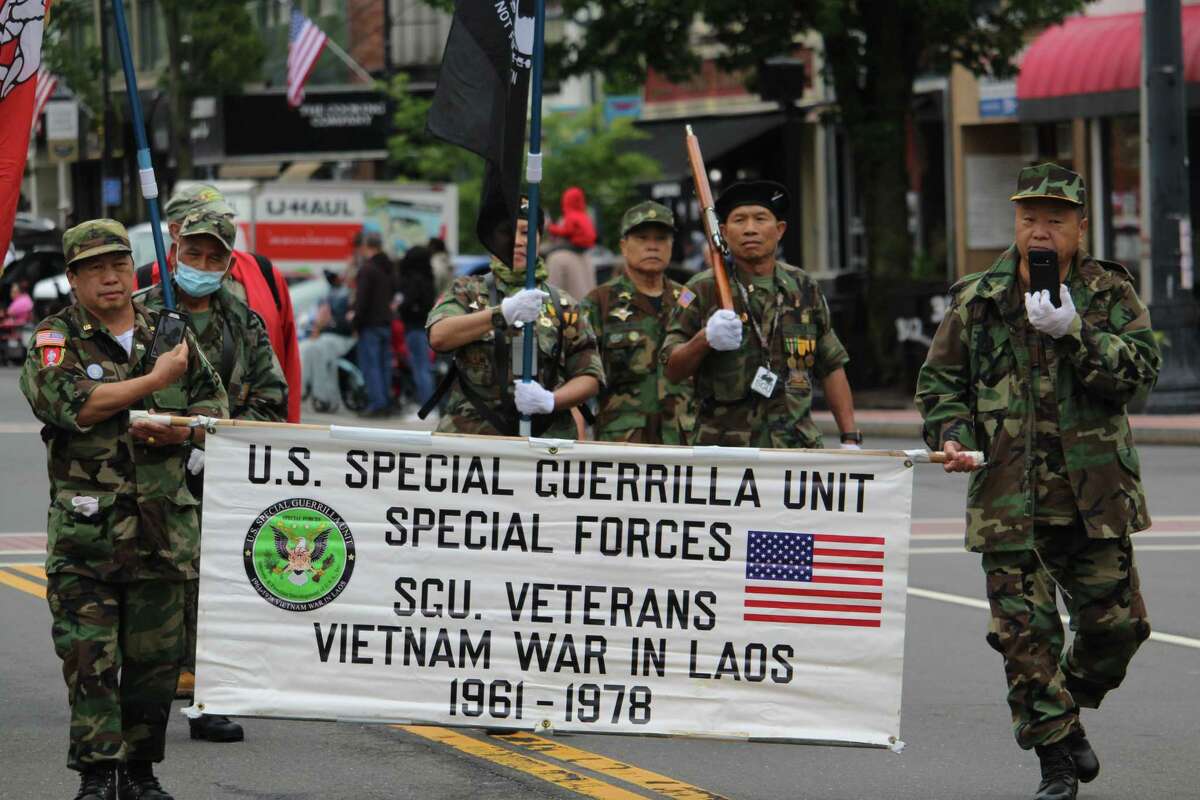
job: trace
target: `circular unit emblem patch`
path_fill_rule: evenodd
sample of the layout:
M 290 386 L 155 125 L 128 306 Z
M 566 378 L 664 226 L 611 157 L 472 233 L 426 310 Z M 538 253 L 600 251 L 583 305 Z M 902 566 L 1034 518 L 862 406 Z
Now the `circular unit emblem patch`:
M 349 583 L 355 563 L 355 548 L 353 536 L 344 520 L 331 508 L 322 502 L 303 498 L 293 498 L 278 502 L 262 512 L 255 520 L 245 537 L 243 553 L 246 576 L 259 595 L 273 605 L 288 611 L 303 612 L 321 608 L 337 598 Z

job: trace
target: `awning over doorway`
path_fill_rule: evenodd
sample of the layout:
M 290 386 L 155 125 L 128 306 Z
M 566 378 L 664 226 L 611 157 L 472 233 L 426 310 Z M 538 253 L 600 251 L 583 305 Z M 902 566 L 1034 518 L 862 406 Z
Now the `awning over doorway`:
M 783 112 L 770 112 L 764 114 L 708 117 L 684 120 L 678 119 L 639 122 L 635 128 L 651 138 L 630 142 L 629 149 L 646 155 L 659 163 L 662 170 L 662 180 L 678 180 L 690 176 L 690 167 L 685 146 L 685 125 L 690 123 L 699 140 L 706 163 L 711 163 L 735 148 L 784 124 Z
M 1142 75 L 1142 12 L 1107 16 L 1074 17 L 1041 33 L 1022 56 L 1017 84 L 1018 118 L 1031 121 L 1063 120 L 1072 118 L 1137 113 Z M 1200 84 L 1200 6 L 1184 6 L 1182 10 L 1184 71 L 1187 84 Z M 1189 106 L 1200 100 L 1199 87 L 1189 87 Z

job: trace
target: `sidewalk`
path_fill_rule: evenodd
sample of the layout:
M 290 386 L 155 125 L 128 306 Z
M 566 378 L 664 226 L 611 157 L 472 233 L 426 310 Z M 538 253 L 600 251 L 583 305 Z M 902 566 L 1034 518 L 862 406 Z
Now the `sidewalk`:
M 1132 415 L 1130 419 L 1135 441 L 1140 444 L 1200 446 L 1200 414 L 1188 415 Z M 882 410 L 860 409 L 855 412 L 856 422 L 869 442 L 870 438 L 888 437 L 921 439 L 921 418 L 915 410 Z M 824 435 L 837 437 L 838 431 L 830 412 L 818 411 L 812 415 Z

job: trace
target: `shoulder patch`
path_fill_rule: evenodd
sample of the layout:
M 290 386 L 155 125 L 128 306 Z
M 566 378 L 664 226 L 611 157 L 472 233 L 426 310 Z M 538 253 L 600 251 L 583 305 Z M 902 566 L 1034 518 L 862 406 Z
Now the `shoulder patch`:
M 696 298 L 696 296 L 689 288 L 685 287 L 679 291 L 676 302 L 680 307 L 687 308 Z
M 56 347 L 61 348 L 66 346 L 66 335 L 60 331 L 52 330 L 42 330 L 37 332 L 34 345 L 36 348 L 49 347 Z

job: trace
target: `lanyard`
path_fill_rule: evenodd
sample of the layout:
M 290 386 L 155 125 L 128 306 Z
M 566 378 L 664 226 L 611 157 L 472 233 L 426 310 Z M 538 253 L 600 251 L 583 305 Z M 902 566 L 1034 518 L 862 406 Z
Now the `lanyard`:
M 774 316 L 769 330 L 765 333 L 757 321 L 746 290 L 741 280 L 734 279 L 745 307 L 752 328 L 764 353 L 765 365 L 768 369 L 772 368 L 771 363 L 770 340 L 779 329 L 779 322 L 784 301 L 783 291 L 777 288 Z

